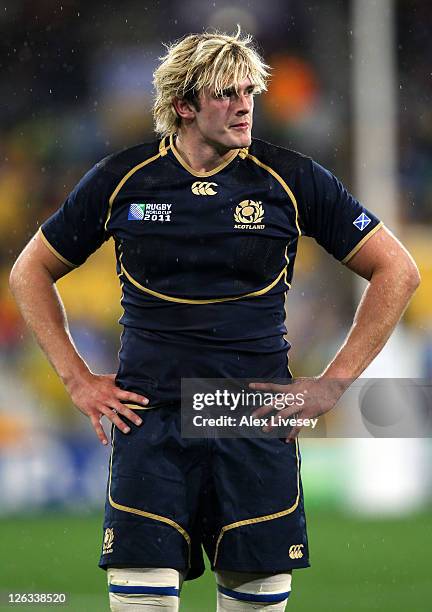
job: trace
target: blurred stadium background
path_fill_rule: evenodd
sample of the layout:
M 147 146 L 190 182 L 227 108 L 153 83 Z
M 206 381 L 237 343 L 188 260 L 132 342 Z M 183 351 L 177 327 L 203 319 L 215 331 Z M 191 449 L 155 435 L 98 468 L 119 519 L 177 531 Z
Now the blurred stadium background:
M 255 35 L 274 73 L 268 94 L 257 100 L 255 136 L 307 153 L 335 173 L 394 229 L 416 258 L 424 280 L 390 346 L 369 371 L 371 376 L 430 378 L 432 373 L 432 106 L 431 102 L 432 4 L 424 0 L 334 0 L 303 2 L 299 0 L 176 1 L 140 2 L 125 0 L 121 3 L 35 0 L 2 2 L 0 13 L 1 41 L 0 304 L 0 609 L 8 609 L 5 596 L 11 592 L 67 592 L 72 611 L 106 610 L 105 575 L 96 567 L 102 533 L 101 524 L 108 451 L 100 447 L 86 419 L 73 409 L 58 379 L 26 330 L 9 294 L 7 277 L 15 257 L 41 224 L 60 204 L 81 175 L 98 160 L 115 150 L 152 138 L 151 79 L 157 57 L 164 52 L 161 44 L 209 26 L 233 32 L 237 23 Z M 317 439 L 303 441 L 303 472 L 313 568 L 294 575 L 294 588 L 288 609 L 334 611 L 381 610 L 422 612 L 431 609 L 430 551 L 432 547 L 431 440 L 354 440 Z M 288 338 L 292 342 L 291 361 L 295 375 L 316 375 L 341 342 L 349 326 L 360 288 L 350 274 L 304 238 L 288 305 Z M 119 290 L 110 243 L 59 284 L 76 344 L 95 371 L 115 372 L 119 337 Z M 213 577 L 209 571 L 204 578 L 186 586 L 181 609 L 204 612 L 214 609 Z

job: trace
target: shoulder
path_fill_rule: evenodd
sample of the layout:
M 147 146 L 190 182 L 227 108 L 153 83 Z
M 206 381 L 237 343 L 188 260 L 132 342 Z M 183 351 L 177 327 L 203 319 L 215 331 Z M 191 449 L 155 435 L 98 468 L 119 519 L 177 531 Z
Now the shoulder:
M 160 142 L 159 139 L 149 143 L 141 143 L 114 153 L 102 159 L 94 166 L 93 171 L 120 178 L 138 165 L 158 155 Z
M 130 171 L 141 163 L 158 154 L 159 148 L 159 140 L 152 143 L 144 143 L 133 146 L 109 155 L 99 161 L 84 174 L 75 186 L 71 193 L 72 197 L 82 195 L 87 196 L 92 193 L 98 193 L 103 199 L 111 190 L 111 193 L 116 186 Z
M 251 145 L 248 150 L 249 156 L 271 168 L 273 170 L 282 175 L 290 174 L 296 171 L 303 171 L 307 168 L 311 168 L 312 159 L 305 155 L 296 151 L 280 146 L 275 145 L 259 139 L 254 138 Z

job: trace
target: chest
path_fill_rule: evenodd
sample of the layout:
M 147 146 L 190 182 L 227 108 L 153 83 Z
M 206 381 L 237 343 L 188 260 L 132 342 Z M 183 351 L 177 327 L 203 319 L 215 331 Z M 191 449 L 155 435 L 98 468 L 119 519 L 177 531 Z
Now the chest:
M 295 209 L 289 196 L 282 186 L 267 173 L 232 171 L 223 175 L 198 178 L 186 173 L 178 175 L 169 171 L 169 166 L 165 172 L 139 172 L 130 179 L 116 196 L 112 211 L 109 228 L 115 237 L 123 241 L 145 238 L 149 236 L 200 241 L 218 236 L 235 242 L 241 241 L 243 235 L 256 235 L 265 238 L 288 241 L 298 234 L 295 221 Z
M 118 193 L 114 202 L 108 228 L 114 236 L 123 267 L 143 286 L 152 286 L 163 292 L 174 292 L 178 286 L 209 286 L 214 295 L 223 294 L 227 291 L 237 294 L 246 293 L 264 285 L 278 276 L 287 263 L 287 254 L 295 251 L 298 234 L 295 206 L 286 189 L 269 173 L 255 167 L 245 167 L 235 163 L 223 172 L 207 177 L 196 177 L 184 171 L 175 169 L 168 162 L 145 172 L 137 172 Z

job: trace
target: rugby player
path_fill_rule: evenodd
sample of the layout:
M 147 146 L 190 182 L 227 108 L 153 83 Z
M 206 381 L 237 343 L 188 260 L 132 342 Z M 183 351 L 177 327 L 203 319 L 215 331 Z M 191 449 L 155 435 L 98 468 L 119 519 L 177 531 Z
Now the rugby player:
M 190 35 L 168 47 L 154 74 L 155 91 L 154 117 L 158 141 L 135 146 L 101 160 L 79 182 L 56 213 L 48 219 L 18 257 L 11 274 L 11 286 L 24 318 L 65 385 L 75 406 L 89 418 L 101 443 L 109 443 L 100 422 L 104 415 L 111 421 L 111 454 L 100 566 L 107 570 L 111 610 L 178 610 L 182 581 L 200 576 L 204 570 L 202 545 L 216 574 L 218 611 L 284 610 L 291 588 L 291 570 L 309 566 L 309 561 L 297 439 L 290 445 L 279 439 L 181 439 L 179 414 L 180 378 L 289 378 L 284 303 L 292 278 L 298 240 L 302 234 L 310 236 L 343 264 L 369 281 L 344 344 L 314 383 L 334 378 L 355 380 L 381 349 L 397 323 L 420 279 L 411 256 L 371 211 L 365 209 L 330 172 L 305 155 L 252 138 L 254 96 L 265 90 L 270 70 L 254 48 L 252 39 L 239 31 L 233 36 L 217 33 Z M 69 332 L 66 315 L 55 284 L 110 238 L 114 240 L 124 313 L 117 375 L 94 374 L 78 353 Z M 323 407 L 304 409 L 304 417 L 328 411 L 338 399 L 341 389 Z

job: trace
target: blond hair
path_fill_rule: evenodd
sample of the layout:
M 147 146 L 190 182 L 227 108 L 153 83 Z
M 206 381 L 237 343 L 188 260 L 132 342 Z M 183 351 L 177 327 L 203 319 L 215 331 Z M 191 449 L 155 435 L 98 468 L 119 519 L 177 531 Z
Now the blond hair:
M 174 133 L 181 123 L 173 105 L 174 98 L 185 98 L 192 102 L 199 110 L 198 95 L 206 88 L 216 95 L 222 95 L 223 91 L 233 87 L 236 92 L 240 82 L 249 76 L 254 87 L 254 94 L 266 90 L 270 67 L 265 64 L 252 43 L 254 39 L 249 35 L 242 38 L 239 25 L 236 34 L 231 36 L 220 32 L 192 34 L 170 45 L 166 45 L 167 51 L 166 55 L 160 58 L 160 63 L 154 74 L 153 82 L 156 93 L 153 111 L 156 132 L 162 136 Z

